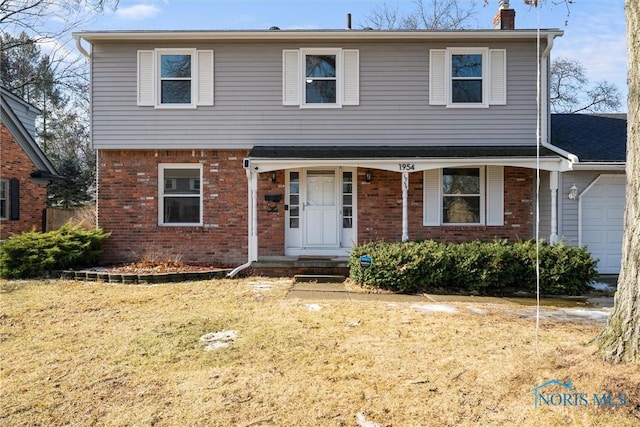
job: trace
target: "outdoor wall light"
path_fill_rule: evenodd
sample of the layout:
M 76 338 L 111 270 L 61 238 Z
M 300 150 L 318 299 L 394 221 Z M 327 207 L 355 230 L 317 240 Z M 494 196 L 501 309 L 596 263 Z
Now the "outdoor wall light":
M 273 171 L 271 173 L 271 181 L 272 183 L 276 183 L 276 173 L 277 172 Z
M 576 184 L 574 183 L 570 189 L 568 195 L 568 199 L 573 200 L 575 200 L 577 197 L 577 189 L 578 191 Z
M 365 180 L 368 184 L 369 183 L 372 181 L 372 174 L 371 170 L 367 170 L 365 173 Z

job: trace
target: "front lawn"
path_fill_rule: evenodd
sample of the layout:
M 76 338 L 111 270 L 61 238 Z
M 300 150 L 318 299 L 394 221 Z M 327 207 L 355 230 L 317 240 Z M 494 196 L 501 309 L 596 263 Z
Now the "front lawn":
M 34 425 L 279 426 L 309 425 L 328 426 L 356 426 L 364 420 L 384 426 L 452 425 L 602 425 L 631 426 L 640 424 L 640 369 L 636 366 L 611 366 L 599 360 L 591 342 L 603 324 L 590 321 L 572 322 L 542 319 L 538 349 L 535 344 L 535 320 L 522 314 L 521 305 L 452 303 L 455 310 L 431 310 L 422 305 L 376 301 L 312 301 L 284 298 L 291 281 L 279 279 L 250 278 L 149 286 L 63 281 L 0 281 L 0 350 L 2 354 L 0 385 L 0 424 L 10 426 Z M 535 409 L 532 389 L 550 380 L 573 383 L 574 393 L 587 393 L 588 405 L 542 405 Z M 218 331 L 235 331 L 238 338 L 227 347 L 206 351 L 199 337 Z M 620 392 L 629 399 L 625 405 L 595 406 L 592 396 L 611 392 L 614 404 Z M 547 393 L 562 395 L 565 391 L 552 384 Z

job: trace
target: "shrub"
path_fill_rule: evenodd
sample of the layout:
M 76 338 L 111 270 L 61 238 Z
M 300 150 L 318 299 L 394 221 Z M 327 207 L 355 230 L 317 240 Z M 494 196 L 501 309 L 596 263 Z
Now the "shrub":
M 510 244 L 505 241 L 485 242 L 477 241 L 455 244 L 447 244 L 431 241 L 394 243 L 374 242 L 353 248 L 350 260 L 350 278 L 358 283 L 404 293 L 413 293 L 430 289 L 443 289 L 450 292 L 471 292 L 487 294 L 494 294 L 522 290 L 535 293 L 536 286 L 536 241 L 527 241 Z M 588 288 L 588 283 L 597 277 L 596 262 L 584 248 L 568 247 L 563 244 L 550 245 L 542 242 L 539 246 L 540 260 L 540 282 L 542 294 L 571 295 L 584 293 Z M 373 258 L 372 266 L 364 272 L 360 267 L 359 257 L 366 254 Z
M 31 278 L 42 276 L 46 271 L 79 268 L 95 264 L 102 249 L 102 241 L 110 235 L 99 229 L 88 230 L 66 224 L 57 230 L 45 233 L 32 231 L 12 236 L 0 244 L 0 277 L 11 279 Z

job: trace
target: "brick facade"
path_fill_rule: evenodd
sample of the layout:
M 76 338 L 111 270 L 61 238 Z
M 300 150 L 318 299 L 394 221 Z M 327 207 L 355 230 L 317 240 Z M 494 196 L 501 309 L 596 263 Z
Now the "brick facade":
M 484 240 L 503 239 L 514 241 L 521 239 L 528 239 L 532 237 L 533 203 L 533 170 L 522 168 L 504 167 L 504 179 L 505 221 L 503 226 L 457 226 L 427 227 L 423 226 L 423 173 L 410 173 L 408 199 L 409 210 L 408 214 L 409 236 L 411 240 L 430 239 L 446 242 L 460 242 L 478 239 Z M 374 178 L 371 183 L 363 183 L 363 171 L 359 172 L 358 211 L 358 241 L 362 243 L 374 240 L 399 241 L 402 236 L 402 205 L 401 174 L 379 170 L 373 170 Z
M 37 168 L 5 126 L 0 123 L 0 179 L 10 179 L 15 178 L 19 180 L 20 204 L 19 220 L 0 220 L 0 240 L 4 240 L 13 234 L 18 234 L 35 228 L 36 231 L 42 231 L 42 214 L 47 202 L 47 196 L 46 185 L 35 183 L 30 174 Z
M 246 262 L 248 245 L 247 232 L 248 217 L 247 210 L 247 182 L 242 163 L 247 151 L 178 150 L 137 151 L 100 150 L 98 156 L 98 225 L 112 235 L 105 242 L 102 262 L 106 264 L 135 261 L 147 258 L 176 259 L 186 262 L 233 266 Z M 203 197 L 203 227 L 182 226 L 158 226 L 158 170 L 161 163 L 199 163 L 203 165 L 203 179 L 201 185 Z
M 126 151 L 100 150 L 99 155 L 99 192 L 98 215 L 99 226 L 113 235 L 106 241 L 103 263 L 129 262 L 152 257 L 218 265 L 235 266 L 246 262 L 248 246 L 248 213 L 247 180 L 243 164 L 247 151 L 184 150 L 180 151 Z M 529 169 L 506 167 L 504 171 L 505 185 L 505 226 L 463 226 L 423 227 L 423 173 L 410 173 L 409 198 L 409 235 L 411 239 L 432 239 L 450 242 L 466 241 L 475 239 L 492 240 L 496 238 L 513 240 L 530 238 L 533 214 L 533 171 Z M 375 240 L 397 241 L 401 239 L 402 214 L 401 174 L 378 170 L 373 171 L 374 178 L 371 183 L 364 182 L 365 169 L 359 169 L 356 175 L 358 186 L 358 239 L 360 243 Z M 199 163 L 203 165 L 203 227 L 168 226 L 158 226 L 158 166 L 164 163 Z M 276 171 L 274 183 L 270 172 L 259 174 L 257 211 L 259 256 L 284 256 L 285 224 L 285 171 Z M 282 201 L 274 205 L 265 201 L 266 194 L 282 196 Z

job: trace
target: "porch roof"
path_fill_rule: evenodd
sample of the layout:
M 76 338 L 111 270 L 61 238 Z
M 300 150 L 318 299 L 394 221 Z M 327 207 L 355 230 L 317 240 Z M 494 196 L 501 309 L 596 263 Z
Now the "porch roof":
M 536 146 L 428 146 L 320 146 L 255 146 L 249 155 L 253 159 L 331 159 L 335 160 L 344 159 L 378 159 L 382 158 L 405 159 L 454 158 L 485 158 L 536 157 Z M 540 147 L 540 157 L 559 158 L 558 154 L 545 147 Z
M 536 146 L 381 146 L 255 146 L 249 156 L 247 165 L 255 172 L 266 172 L 279 169 L 325 166 L 367 167 L 392 171 L 401 171 L 414 172 L 445 167 L 488 164 L 532 168 L 537 166 Z M 571 168 L 571 162 L 548 148 L 540 146 L 540 168 L 546 170 L 567 170 Z

